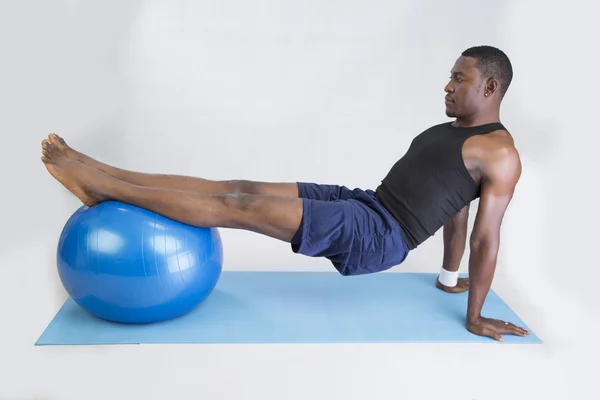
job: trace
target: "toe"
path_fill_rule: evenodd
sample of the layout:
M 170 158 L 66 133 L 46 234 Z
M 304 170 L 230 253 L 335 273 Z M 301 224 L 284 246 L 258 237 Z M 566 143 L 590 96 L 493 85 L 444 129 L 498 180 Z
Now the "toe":
M 66 148 L 67 146 L 65 142 L 61 137 L 54 133 L 53 133 L 49 135 L 51 142 L 59 148 L 62 149 Z

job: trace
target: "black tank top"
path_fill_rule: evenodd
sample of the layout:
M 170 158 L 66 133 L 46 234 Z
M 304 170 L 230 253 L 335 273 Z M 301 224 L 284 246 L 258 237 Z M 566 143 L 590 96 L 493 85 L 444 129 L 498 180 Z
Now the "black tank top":
M 468 172 L 462 157 L 462 148 L 465 141 L 472 136 L 505 129 L 501 123 L 493 123 L 472 127 L 455 127 L 450 122 L 433 126 L 414 138 L 406 154 L 395 163 L 376 191 L 376 197 L 382 204 L 398 221 L 405 233 L 408 247 L 412 250 L 422 243 L 456 215 L 465 206 L 480 195 L 480 189 Z

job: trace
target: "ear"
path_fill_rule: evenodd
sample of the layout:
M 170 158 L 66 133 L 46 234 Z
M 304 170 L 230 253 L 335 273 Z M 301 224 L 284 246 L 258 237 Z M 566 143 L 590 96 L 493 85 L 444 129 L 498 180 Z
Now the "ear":
M 499 89 L 499 85 L 498 81 L 494 78 L 488 78 L 485 85 L 484 92 L 484 96 L 488 97 L 495 93 Z

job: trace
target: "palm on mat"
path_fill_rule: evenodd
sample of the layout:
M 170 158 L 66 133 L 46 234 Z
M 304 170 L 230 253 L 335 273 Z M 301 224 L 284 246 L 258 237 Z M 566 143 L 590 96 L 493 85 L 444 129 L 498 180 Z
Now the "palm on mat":
M 438 278 L 436 281 L 436 287 L 437 287 L 442 290 L 449 293 L 461 293 L 467 291 L 469 288 L 469 278 L 458 278 L 457 284 L 456 285 L 452 287 L 446 286 L 441 283 Z

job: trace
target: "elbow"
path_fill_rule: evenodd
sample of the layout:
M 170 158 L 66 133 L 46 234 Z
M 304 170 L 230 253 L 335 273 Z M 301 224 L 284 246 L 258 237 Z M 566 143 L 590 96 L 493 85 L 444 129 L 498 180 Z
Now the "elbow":
M 489 235 L 475 235 L 470 238 L 470 247 L 472 251 L 476 251 L 487 252 L 491 251 L 493 252 L 498 249 L 499 245 L 499 238 L 495 236 Z

